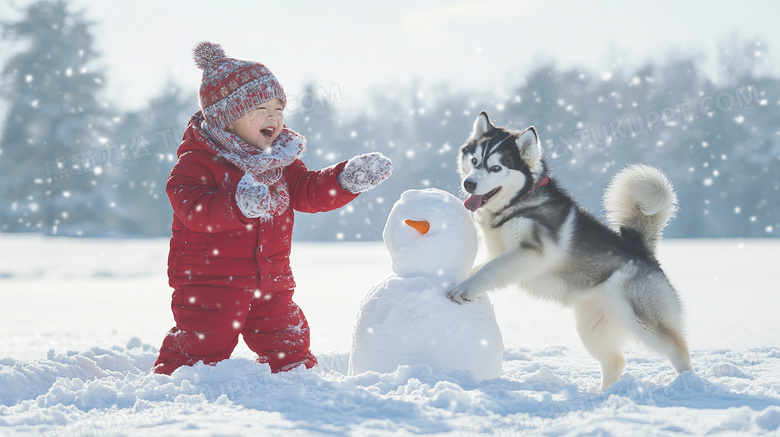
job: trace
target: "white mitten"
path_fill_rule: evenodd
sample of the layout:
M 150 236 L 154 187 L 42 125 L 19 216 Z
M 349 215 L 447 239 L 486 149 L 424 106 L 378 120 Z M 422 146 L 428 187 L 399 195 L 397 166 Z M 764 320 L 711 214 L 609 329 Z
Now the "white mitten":
M 268 187 L 266 185 L 255 182 L 253 177 L 247 172 L 238 183 L 235 198 L 237 205 L 246 218 L 257 218 L 267 214 L 270 202 L 270 195 Z
M 350 159 L 338 177 L 338 181 L 342 188 L 354 194 L 364 192 L 374 188 L 391 175 L 392 171 L 392 164 L 389 158 L 377 152 L 367 154 L 359 155 Z

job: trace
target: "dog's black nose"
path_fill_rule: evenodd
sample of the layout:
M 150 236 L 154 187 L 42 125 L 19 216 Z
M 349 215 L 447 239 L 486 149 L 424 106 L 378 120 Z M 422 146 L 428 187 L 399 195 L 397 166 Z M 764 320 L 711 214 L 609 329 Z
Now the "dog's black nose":
M 463 183 L 464 189 L 469 193 L 473 193 L 477 186 L 478 185 L 474 182 L 470 180 L 465 180 Z

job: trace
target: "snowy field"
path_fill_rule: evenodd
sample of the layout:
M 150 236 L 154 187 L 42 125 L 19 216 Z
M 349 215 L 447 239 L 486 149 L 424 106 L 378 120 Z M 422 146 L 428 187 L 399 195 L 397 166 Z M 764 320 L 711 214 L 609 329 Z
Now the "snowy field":
M 231 359 L 212 367 L 199 365 L 180 369 L 169 377 L 149 373 L 162 337 L 172 324 L 165 270 L 168 240 L 81 240 L 0 234 L 0 435 L 91 436 L 128 435 L 181 435 L 388 436 L 417 434 L 466 436 L 587 435 L 780 435 L 780 282 L 777 278 L 780 240 L 665 240 L 660 249 L 661 261 L 687 308 L 687 332 L 695 372 L 677 376 L 667 361 L 636 346 L 627 350 L 627 374 L 606 393 L 599 393 L 600 368 L 579 343 L 570 314 L 552 303 L 533 300 L 514 289 L 491 294 L 506 346 L 501 377 L 479 382 L 467 374 L 435 374 L 425 365 L 398 368 L 393 373 L 346 376 L 352 332 L 361 300 L 370 286 L 390 273 L 389 256 L 381 243 L 294 243 L 292 265 L 298 282 L 296 300 L 308 316 L 312 331 L 312 348 L 321 361 L 318 368 L 273 376 L 265 366 L 253 364 L 250 351 L 241 344 Z

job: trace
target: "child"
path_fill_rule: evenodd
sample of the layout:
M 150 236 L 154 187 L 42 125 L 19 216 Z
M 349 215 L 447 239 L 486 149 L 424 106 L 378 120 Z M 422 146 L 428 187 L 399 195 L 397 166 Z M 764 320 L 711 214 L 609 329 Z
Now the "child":
M 391 174 L 391 162 L 379 153 L 358 156 L 326 169 L 310 172 L 300 159 L 305 150 L 305 138 L 282 124 L 286 96 L 275 76 L 261 63 L 228 58 L 219 45 L 203 41 L 194 48 L 195 63 L 204 71 L 199 93 L 201 111 L 192 116 L 178 151 L 178 159 L 165 186 L 174 211 L 168 266 L 169 283 L 174 290 L 171 305 L 176 325 L 164 338 L 154 369 L 155 373 L 170 374 L 179 367 L 202 361 L 209 364 L 229 358 L 241 335 L 251 350 L 258 354 L 258 363 L 268 363 L 273 372 L 286 371 L 302 365 L 310 368 L 318 362 L 309 349 L 309 328 L 305 317 L 292 298 L 295 285 L 289 263 L 294 210 L 313 213 L 341 208 L 361 193 L 376 186 Z

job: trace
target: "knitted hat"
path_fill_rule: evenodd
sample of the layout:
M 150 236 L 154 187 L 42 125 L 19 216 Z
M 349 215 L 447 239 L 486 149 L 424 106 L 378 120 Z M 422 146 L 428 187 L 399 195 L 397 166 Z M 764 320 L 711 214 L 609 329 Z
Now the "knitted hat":
M 286 104 L 286 96 L 281 85 L 271 71 L 259 62 L 228 58 L 220 45 L 205 41 L 198 44 L 193 51 L 195 63 L 203 72 L 199 93 L 200 107 L 207 121 L 219 128 L 224 128 L 264 102 L 277 98 L 281 100 L 283 108 Z

